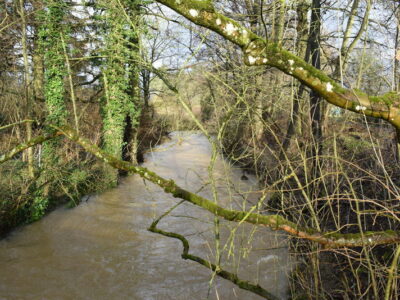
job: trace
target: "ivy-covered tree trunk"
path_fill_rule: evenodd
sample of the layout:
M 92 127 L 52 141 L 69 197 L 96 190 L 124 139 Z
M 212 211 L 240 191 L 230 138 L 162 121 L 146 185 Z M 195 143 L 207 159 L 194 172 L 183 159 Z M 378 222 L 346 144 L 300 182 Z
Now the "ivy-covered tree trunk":
M 113 156 L 136 162 L 137 144 L 137 129 L 139 124 L 140 108 L 139 69 L 137 62 L 139 58 L 139 33 L 138 28 L 139 24 L 138 20 L 139 16 L 139 2 L 133 1 L 101 1 L 101 6 L 105 8 L 104 22 L 106 27 L 105 48 L 105 56 L 107 57 L 103 70 L 105 94 L 103 109 L 103 124 L 104 150 Z M 118 178 L 118 172 L 114 169 L 106 165 L 104 170 L 107 182 L 111 185 L 116 185 Z
M 46 8 L 42 13 L 41 18 L 42 23 L 39 32 L 39 46 L 44 58 L 44 97 L 47 111 L 46 122 L 52 124 L 56 124 L 59 126 L 65 125 L 67 117 L 67 112 L 64 99 L 65 90 L 64 85 L 64 77 L 66 73 L 62 42 L 62 35 L 64 35 L 65 26 L 63 22 L 67 6 L 64 0 L 45 0 L 44 4 Z M 44 187 L 39 192 L 31 208 L 31 219 L 36 220 L 40 218 L 46 210 L 49 203 L 49 185 L 53 180 L 60 164 L 60 157 L 58 153 L 58 141 L 56 139 L 44 143 L 42 161 L 43 161 L 41 177 L 39 183 Z
M 140 8 L 141 0 L 129 2 L 128 14 L 129 12 L 131 30 L 129 47 L 130 51 L 129 72 L 129 93 L 131 97 L 129 106 L 130 108 L 127 115 L 127 122 L 125 130 L 124 145 L 125 143 L 124 159 L 136 164 L 137 163 L 138 139 L 138 130 L 142 108 L 140 81 L 141 70 L 140 65 L 141 56 L 140 49 L 140 33 L 141 35 L 140 25 L 141 19 Z

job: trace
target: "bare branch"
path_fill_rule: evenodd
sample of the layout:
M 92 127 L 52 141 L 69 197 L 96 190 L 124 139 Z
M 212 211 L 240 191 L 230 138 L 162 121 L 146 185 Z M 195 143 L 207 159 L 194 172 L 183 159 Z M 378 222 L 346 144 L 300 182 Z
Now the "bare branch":
M 183 202 L 182 200 L 181 202 L 174 206 L 161 216 L 152 223 L 148 230 L 152 232 L 160 234 L 164 236 L 177 239 L 182 242 L 183 248 L 182 258 L 186 260 L 187 259 L 198 263 L 213 271 L 217 275 L 225 279 L 230 281 L 236 285 L 240 288 L 245 290 L 250 291 L 266 299 L 275 300 L 280 299 L 275 296 L 263 288 L 259 285 L 254 284 L 248 281 L 242 280 L 235 274 L 224 270 L 209 261 L 205 260 L 201 257 L 189 254 L 189 250 L 190 246 L 189 243 L 185 237 L 179 234 L 171 232 L 164 231 L 157 228 L 157 226 L 160 220 L 171 212 L 175 208 Z

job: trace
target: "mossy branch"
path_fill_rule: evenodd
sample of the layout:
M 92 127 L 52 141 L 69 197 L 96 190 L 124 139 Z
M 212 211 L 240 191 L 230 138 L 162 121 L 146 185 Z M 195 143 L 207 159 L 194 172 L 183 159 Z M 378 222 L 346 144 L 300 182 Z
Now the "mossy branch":
M 16 155 L 27 149 L 36 145 L 41 144 L 46 141 L 50 140 L 54 138 L 61 133 L 57 132 L 54 132 L 56 133 L 48 134 L 50 135 L 39 136 L 28 141 L 24 143 L 22 143 L 18 145 L 6 153 L 0 155 L 0 164 L 5 162 L 11 159 Z
M 24 120 L 16 122 L 2 126 L 0 126 L 0 130 L 4 130 L 12 127 L 26 123 L 33 123 L 36 121 L 34 120 L 33 120 L 28 119 Z
M 209 261 L 205 260 L 201 257 L 189 254 L 190 247 L 189 243 L 185 237 L 179 234 L 171 232 L 164 231 L 157 228 L 158 223 L 175 208 L 184 201 L 181 201 L 153 222 L 148 229 L 149 231 L 160 234 L 164 236 L 177 239 L 182 242 L 183 250 L 181 257 L 186 260 L 187 259 L 198 263 L 213 271 L 217 275 L 225 279 L 230 281 L 236 285 L 240 288 L 251 292 L 256 294 L 266 299 L 272 300 L 276 300 L 280 298 L 278 298 L 257 284 L 254 284 L 248 281 L 242 280 L 235 274 L 224 270 Z
M 146 168 L 135 165 L 125 161 L 120 160 L 105 152 L 95 145 L 86 139 L 78 135 L 74 130 L 67 126 L 59 127 L 51 125 L 51 127 L 57 131 L 53 135 L 41 136 L 19 145 L 7 153 L 0 156 L 0 163 L 10 159 L 18 153 L 28 148 L 53 138 L 59 135 L 63 135 L 82 146 L 86 151 L 91 153 L 101 160 L 115 168 L 137 174 L 143 178 L 161 187 L 165 192 L 203 208 L 215 215 L 223 218 L 229 221 L 240 222 L 246 222 L 251 224 L 268 226 L 274 230 L 281 230 L 293 236 L 315 242 L 323 245 L 327 248 L 354 247 L 374 246 L 384 244 L 400 243 L 400 232 L 391 230 L 383 231 L 370 231 L 361 233 L 345 234 L 334 232 L 320 232 L 314 228 L 302 227 L 279 215 L 264 215 L 243 211 L 226 209 L 205 198 L 179 187 L 173 180 L 168 180 L 161 177 Z
M 213 6 L 211 1 L 187 0 L 158 0 L 156 1 L 167 6 L 199 26 L 205 27 L 219 34 L 226 39 L 241 47 L 244 53 L 244 61 L 247 65 L 252 66 L 269 65 L 277 68 L 283 72 L 295 78 L 317 93 L 330 103 L 341 108 L 369 116 L 383 119 L 391 123 L 396 129 L 400 130 L 400 94 L 394 92 L 379 96 L 370 96 L 364 93 L 354 90 L 344 88 L 320 70 L 313 67 L 302 59 L 290 52 L 283 49 L 277 44 L 271 41 L 268 41 L 260 37 L 235 21 L 217 12 Z

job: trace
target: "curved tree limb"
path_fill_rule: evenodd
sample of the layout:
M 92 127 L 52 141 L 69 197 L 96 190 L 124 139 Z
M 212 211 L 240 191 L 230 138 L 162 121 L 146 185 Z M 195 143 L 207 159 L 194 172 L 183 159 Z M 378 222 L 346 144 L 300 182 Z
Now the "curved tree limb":
M 363 18 L 359 29 L 355 37 L 346 50 L 342 48 L 341 54 L 342 54 L 344 58 L 343 63 L 343 69 L 346 70 L 346 66 L 348 62 L 348 58 L 350 53 L 352 52 L 355 47 L 357 43 L 361 38 L 363 34 L 367 29 L 369 21 L 369 16 L 371 11 L 372 5 L 371 0 L 367 0 L 366 2 L 366 6 Z M 346 40 L 346 45 L 344 41 L 343 43 L 343 47 L 346 47 L 347 42 Z M 352 26 L 352 24 L 348 24 L 347 26 L 349 27 L 349 25 Z M 346 28 L 346 30 L 352 30 L 347 28 Z
M 104 162 L 118 169 L 137 174 L 143 178 L 161 187 L 165 192 L 203 208 L 215 215 L 229 221 L 240 222 L 245 222 L 257 225 L 262 225 L 267 226 L 274 230 L 281 230 L 295 237 L 315 242 L 325 246 L 325 248 L 355 247 L 374 246 L 384 244 L 400 243 L 400 232 L 391 230 L 383 231 L 369 231 L 360 233 L 346 234 L 334 232 L 321 232 L 313 228 L 300 226 L 293 222 L 279 215 L 262 215 L 245 211 L 233 210 L 224 208 L 205 198 L 184 189 L 179 186 L 172 180 L 168 180 L 147 169 L 125 161 L 120 160 L 105 152 L 88 140 L 78 135 L 74 130 L 67 126 L 61 127 L 50 125 L 56 131 L 53 135 L 40 136 L 25 143 L 18 145 L 7 153 L 0 155 L 0 163 L 10 159 L 17 154 L 28 148 L 61 135 L 62 135 L 82 146 L 86 151 L 91 153 Z
M 230 281 L 236 285 L 240 288 L 251 292 L 256 294 L 266 299 L 273 300 L 277 300 L 278 298 L 263 288 L 259 285 L 254 284 L 248 281 L 242 280 L 236 274 L 223 270 L 218 266 L 198 256 L 193 255 L 189 254 L 189 250 L 190 246 L 189 243 L 185 237 L 179 234 L 171 232 L 164 231 L 157 228 L 158 223 L 167 215 L 174 209 L 185 201 L 181 201 L 181 202 L 174 206 L 162 215 L 152 223 L 148 229 L 149 231 L 160 234 L 164 236 L 177 239 L 182 242 L 183 250 L 181 257 L 186 260 L 188 259 L 198 263 L 213 271 L 217 275 L 225 279 Z
M 33 120 L 28 119 L 24 120 L 16 122 L 2 126 L 0 126 L 0 130 L 4 130 L 21 124 L 28 123 L 33 123 L 37 121 L 34 120 Z
M 211 0 L 158 0 L 156 1 L 167 6 L 196 24 L 209 29 L 242 48 L 244 55 L 244 61 L 246 65 L 253 66 L 268 65 L 277 68 L 283 72 L 295 78 L 318 94 L 330 103 L 341 108 L 369 116 L 386 120 L 390 123 L 398 130 L 400 130 L 400 94 L 392 92 L 379 96 L 370 96 L 362 92 L 344 88 L 320 70 L 313 67 L 297 56 L 283 49 L 277 44 L 271 41 L 267 41 L 241 25 L 237 22 L 217 12 Z

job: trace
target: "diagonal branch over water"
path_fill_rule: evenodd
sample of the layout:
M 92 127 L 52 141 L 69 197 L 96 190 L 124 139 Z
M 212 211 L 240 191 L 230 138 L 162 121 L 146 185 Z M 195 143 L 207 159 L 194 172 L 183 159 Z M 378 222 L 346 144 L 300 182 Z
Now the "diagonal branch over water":
M 61 127 L 57 127 L 53 125 L 48 125 L 57 131 L 52 136 L 39 136 L 25 143 L 19 145 L 12 149 L 7 153 L 0 155 L 0 164 L 8 160 L 17 154 L 28 148 L 60 135 L 62 135 L 82 146 L 86 151 L 91 153 L 104 162 L 116 168 L 137 174 L 141 177 L 161 187 L 165 192 L 203 208 L 215 215 L 223 218 L 229 221 L 240 222 L 245 222 L 257 225 L 262 225 L 267 226 L 275 230 L 282 230 L 295 237 L 312 241 L 324 245 L 325 248 L 358 247 L 372 246 L 386 244 L 400 243 L 400 232 L 391 230 L 383 231 L 369 231 L 358 233 L 347 234 L 335 232 L 321 232 L 313 228 L 300 226 L 293 222 L 279 215 L 264 215 L 243 211 L 227 209 L 222 207 L 207 199 L 182 188 L 176 184 L 173 180 L 166 179 L 147 169 L 125 161 L 120 160 L 105 152 L 91 142 L 77 134 L 77 132 L 67 126 Z

